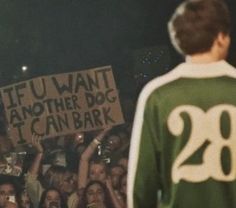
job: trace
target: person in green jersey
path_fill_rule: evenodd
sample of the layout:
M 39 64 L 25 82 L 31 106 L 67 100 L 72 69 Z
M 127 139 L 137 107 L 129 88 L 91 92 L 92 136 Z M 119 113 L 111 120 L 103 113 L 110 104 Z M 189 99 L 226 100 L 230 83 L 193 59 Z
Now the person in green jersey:
M 128 171 L 128 208 L 154 208 L 158 205 L 162 208 L 230 208 L 236 207 L 236 69 L 225 61 L 230 43 L 230 17 L 228 9 L 223 0 L 189 0 L 184 2 L 178 7 L 168 23 L 169 34 L 174 47 L 186 58 L 184 63 L 180 64 L 168 73 L 153 80 L 144 87 L 139 97 L 134 121 L 130 149 Z

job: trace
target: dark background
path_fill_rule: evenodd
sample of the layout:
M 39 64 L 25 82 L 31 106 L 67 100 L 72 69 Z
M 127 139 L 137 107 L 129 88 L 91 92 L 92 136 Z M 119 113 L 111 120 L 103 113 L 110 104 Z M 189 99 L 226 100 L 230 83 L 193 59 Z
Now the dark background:
M 169 71 L 175 64 L 179 63 L 182 59 L 173 49 L 170 45 L 166 27 L 167 22 L 180 0 L 20 0 L 0 0 L 0 86 L 2 86 L 23 80 L 38 76 L 86 69 L 99 66 L 112 65 L 114 72 L 116 81 L 121 94 L 129 94 L 136 93 L 144 83 L 154 77 Z M 229 62 L 234 65 L 236 57 L 235 48 L 235 29 L 232 30 L 232 46 L 230 50 Z M 236 7 L 235 0 L 227 0 L 230 7 L 234 24 L 236 20 L 234 12 Z M 27 72 L 22 72 L 22 66 L 28 66 Z

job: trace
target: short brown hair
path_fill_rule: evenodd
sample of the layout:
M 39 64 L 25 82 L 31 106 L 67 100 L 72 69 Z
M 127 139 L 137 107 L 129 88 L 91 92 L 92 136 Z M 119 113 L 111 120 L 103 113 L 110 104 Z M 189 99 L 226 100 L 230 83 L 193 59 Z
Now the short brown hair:
M 220 32 L 226 34 L 230 34 L 230 18 L 229 11 L 226 5 L 223 0 L 187 0 L 178 7 L 168 23 L 168 27 L 169 33 L 172 43 L 177 50 L 182 54 L 187 55 L 191 55 L 206 52 L 210 50 L 215 39 Z

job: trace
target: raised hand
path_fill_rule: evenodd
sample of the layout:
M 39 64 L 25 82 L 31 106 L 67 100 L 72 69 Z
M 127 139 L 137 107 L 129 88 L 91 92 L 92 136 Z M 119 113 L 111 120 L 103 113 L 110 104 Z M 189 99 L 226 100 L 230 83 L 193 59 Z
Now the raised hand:
M 113 126 L 108 126 L 110 127 L 107 127 L 98 134 L 94 139 L 95 139 L 99 142 L 101 142 L 104 138 L 104 137 L 107 133 L 112 127 Z
M 33 134 L 31 139 L 32 145 L 35 149 L 36 149 L 37 153 L 43 153 L 44 151 L 44 150 L 41 143 L 42 136 L 41 136 L 34 134 Z

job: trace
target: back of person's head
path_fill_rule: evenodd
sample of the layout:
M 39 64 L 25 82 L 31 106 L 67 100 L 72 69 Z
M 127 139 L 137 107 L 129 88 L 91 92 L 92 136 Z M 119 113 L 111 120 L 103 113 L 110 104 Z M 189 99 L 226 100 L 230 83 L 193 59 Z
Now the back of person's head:
M 178 7 L 168 23 L 168 27 L 169 33 L 172 43 L 178 52 L 184 55 L 192 55 L 206 52 L 210 51 L 213 44 L 219 33 L 226 35 L 230 34 L 230 18 L 229 11 L 226 4 L 223 0 L 187 0 Z

